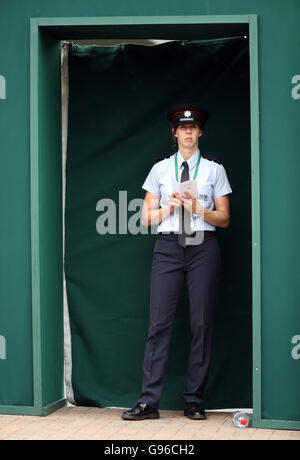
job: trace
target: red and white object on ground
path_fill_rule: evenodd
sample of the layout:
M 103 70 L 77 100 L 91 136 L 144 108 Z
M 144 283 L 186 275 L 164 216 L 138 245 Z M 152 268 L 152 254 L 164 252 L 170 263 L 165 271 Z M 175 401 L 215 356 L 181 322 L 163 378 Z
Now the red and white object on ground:
M 240 428 L 246 428 L 249 424 L 249 415 L 242 411 L 238 411 L 233 414 L 232 419 L 234 425 Z

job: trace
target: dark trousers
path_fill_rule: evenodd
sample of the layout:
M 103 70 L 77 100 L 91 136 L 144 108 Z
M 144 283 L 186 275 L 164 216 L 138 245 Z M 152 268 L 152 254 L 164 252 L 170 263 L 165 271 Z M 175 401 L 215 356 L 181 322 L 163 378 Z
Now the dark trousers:
M 177 234 L 159 234 L 154 246 L 150 291 L 150 320 L 144 360 L 142 393 L 139 402 L 147 403 L 153 407 L 158 408 L 164 381 L 172 326 L 178 300 L 185 281 L 187 285 L 189 300 L 191 341 L 186 389 L 182 396 L 184 402 L 197 402 L 201 404 L 204 402 L 204 391 L 207 380 L 210 361 L 213 325 L 221 273 L 221 262 L 219 244 L 215 231 L 205 231 L 203 243 L 196 245 L 191 245 L 184 248 L 177 241 Z

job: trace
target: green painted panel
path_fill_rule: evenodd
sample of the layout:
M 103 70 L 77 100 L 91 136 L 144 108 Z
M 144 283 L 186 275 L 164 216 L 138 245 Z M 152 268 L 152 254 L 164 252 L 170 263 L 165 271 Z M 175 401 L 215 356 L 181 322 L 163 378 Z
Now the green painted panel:
M 1 342 L 6 344 L 5 360 L 3 358 L 3 347 L 0 351 L 0 405 L 32 406 L 33 402 L 32 351 L 31 281 L 30 244 L 30 178 L 29 143 L 29 25 L 25 17 L 19 16 L 14 18 L 14 24 L 9 21 L 14 11 L 13 5 L 6 2 L 0 6 L 0 72 L 1 78 L 0 121 L 1 186 L 0 199 L 1 213 L 0 236 L 1 251 L 0 262 L 0 334 L 3 338 Z M 13 35 L 12 28 L 16 29 Z
M 44 31 L 41 31 L 39 54 L 39 81 L 38 85 L 39 97 L 39 123 L 38 127 L 39 165 L 39 214 L 40 236 L 39 246 L 40 252 L 40 293 L 41 323 L 42 405 L 46 406 L 54 401 L 62 399 L 63 393 L 63 256 L 62 229 L 62 165 L 61 142 L 61 106 L 60 43 Z

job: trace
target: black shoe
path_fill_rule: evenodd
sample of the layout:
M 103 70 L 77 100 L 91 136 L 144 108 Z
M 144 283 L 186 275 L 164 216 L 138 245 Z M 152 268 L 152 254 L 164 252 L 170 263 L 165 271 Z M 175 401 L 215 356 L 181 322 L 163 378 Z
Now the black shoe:
M 193 420 L 205 420 L 206 418 L 205 412 L 199 403 L 193 402 L 189 402 L 185 404 L 184 415 Z
M 159 418 L 159 414 L 158 410 L 153 408 L 147 404 L 145 403 L 138 403 L 135 407 L 127 411 L 126 411 L 121 415 L 122 419 L 127 420 L 136 420 L 153 419 L 157 419 Z

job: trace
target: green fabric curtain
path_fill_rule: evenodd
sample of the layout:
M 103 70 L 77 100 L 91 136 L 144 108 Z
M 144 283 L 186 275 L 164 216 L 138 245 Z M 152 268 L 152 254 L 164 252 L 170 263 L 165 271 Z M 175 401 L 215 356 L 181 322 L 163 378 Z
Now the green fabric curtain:
M 211 115 L 200 143 L 200 151 L 222 158 L 233 192 L 231 196 L 231 225 L 226 229 L 217 229 L 222 252 L 223 275 L 215 326 L 212 362 L 206 396 L 206 409 L 252 407 L 252 360 L 251 223 L 251 175 L 249 101 L 249 65 L 248 40 L 243 37 L 232 38 L 200 41 L 176 41 L 154 46 L 143 46 L 128 44 L 113 47 L 71 46 L 69 57 L 69 110 L 66 176 L 65 269 L 72 344 L 72 383 L 75 401 L 81 405 L 129 407 L 136 403 L 141 391 L 143 357 L 148 328 L 149 290 L 153 246 L 157 235 L 149 233 L 127 234 L 119 230 L 119 196 L 128 203 L 135 198 L 143 199 L 145 192 L 141 187 L 155 160 L 173 152 L 173 142 L 165 113 L 174 102 L 195 101 L 207 107 Z M 184 391 L 189 347 L 189 328 L 188 297 L 186 287 L 180 299 L 174 324 L 166 378 L 160 408 L 179 410 L 184 406 L 180 394 Z M 115 234 L 99 234 L 96 222 L 107 209 L 97 210 L 97 203 L 104 198 L 113 200 L 116 205 L 117 226 Z M 128 209 L 127 220 L 137 212 Z

